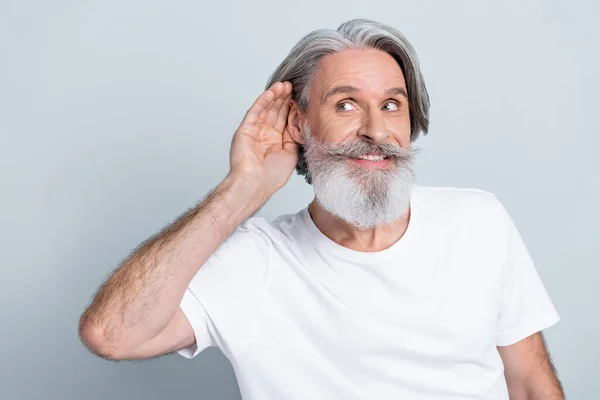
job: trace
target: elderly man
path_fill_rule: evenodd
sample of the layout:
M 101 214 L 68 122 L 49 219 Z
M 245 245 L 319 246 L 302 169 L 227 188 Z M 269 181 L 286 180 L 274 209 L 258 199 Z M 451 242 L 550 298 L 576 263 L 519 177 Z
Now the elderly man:
M 209 346 L 218 346 L 233 364 L 244 399 L 428 399 L 564 399 L 541 332 L 560 319 L 509 215 L 493 194 L 475 189 L 435 188 L 414 185 L 412 163 L 415 152 L 411 145 L 422 132 L 427 133 L 429 101 L 415 52 L 407 40 L 394 28 L 367 20 L 351 20 L 334 30 L 317 30 L 300 41 L 273 74 L 266 90 L 248 111 L 232 140 L 229 174 L 209 196 L 141 246 L 109 277 L 79 321 L 82 343 L 98 355 L 111 360 L 144 359 L 175 351 L 190 359 Z M 290 177 L 295 167 L 314 188 L 315 198 L 305 209 L 270 222 L 252 216 Z

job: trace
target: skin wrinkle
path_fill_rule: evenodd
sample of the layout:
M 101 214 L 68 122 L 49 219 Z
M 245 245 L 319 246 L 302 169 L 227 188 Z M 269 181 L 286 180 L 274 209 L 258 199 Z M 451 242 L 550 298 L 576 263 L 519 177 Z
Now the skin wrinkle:
M 325 104 L 328 98 L 334 95 L 339 94 L 349 94 L 347 95 L 355 94 L 361 92 L 361 89 L 351 86 L 347 85 L 345 86 L 341 86 L 335 87 L 328 92 L 321 100 L 321 104 Z M 385 94 L 391 96 L 398 95 L 402 95 L 408 102 L 408 95 L 405 88 L 401 87 L 395 87 L 397 88 L 392 88 L 385 91 Z

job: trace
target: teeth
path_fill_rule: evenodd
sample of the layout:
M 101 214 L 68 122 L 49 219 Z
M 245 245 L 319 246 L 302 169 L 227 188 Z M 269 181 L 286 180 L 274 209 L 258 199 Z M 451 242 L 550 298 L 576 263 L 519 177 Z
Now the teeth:
M 368 155 L 364 155 L 357 158 L 362 159 L 370 161 L 381 161 L 385 159 L 385 157 L 384 156 Z

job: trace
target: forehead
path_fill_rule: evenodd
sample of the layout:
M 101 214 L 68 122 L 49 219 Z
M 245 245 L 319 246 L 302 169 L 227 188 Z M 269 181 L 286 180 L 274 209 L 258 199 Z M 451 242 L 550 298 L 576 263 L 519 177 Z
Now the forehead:
M 372 93 L 384 92 L 388 89 L 394 87 L 401 87 L 406 88 L 404 75 L 399 65 L 393 57 L 384 51 L 373 49 L 350 49 L 324 56 L 319 62 L 315 76 L 311 86 L 311 95 L 322 96 L 326 91 L 335 86 L 353 86 Z

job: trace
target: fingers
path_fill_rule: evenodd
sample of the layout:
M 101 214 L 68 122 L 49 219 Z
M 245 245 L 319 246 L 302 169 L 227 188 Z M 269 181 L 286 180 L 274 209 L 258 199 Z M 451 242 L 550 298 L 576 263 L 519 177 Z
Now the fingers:
M 257 123 L 262 115 L 264 110 L 271 104 L 275 97 L 274 92 L 269 89 L 261 94 L 247 112 L 241 124 L 249 124 L 253 125 Z
M 284 82 L 279 85 L 274 85 L 273 90 L 276 96 L 274 101 L 269 108 L 266 115 L 264 122 L 266 126 L 274 127 L 277 125 L 281 125 L 280 120 L 280 116 L 285 110 L 287 108 L 289 113 L 289 100 L 291 96 L 291 84 L 288 82 Z M 285 123 L 279 130 L 277 131 L 281 132 L 285 126 Z M 287 120 L 287 113 L 285 116 Z
M 274 127 L 280 119 L 281 112 L 289 112 L 289 98 L 291 98 L 291 83 L 287 82 L 275 82 L 268 90 L 261 94 L 247 112 L 242 124 L 249 124 L 254 125 L 258 123 L 263 123 Z M 284 109 L 288 107 L 287 111 Z M 285 117 L 287 120 L 287 113 Z
M 288 82 L 283 83 L 290 86 L 286 87 L 284 91 L 284 95 L 289 89 L 289 93 L 283 100 L 283 104 L 279 109 L 277 117 L 274 126 L 275 130 L 282 133 L 284 129 L 287 124 L 288 117 L 290 109 L 290 101 L 292 98 L 292 85 Z

